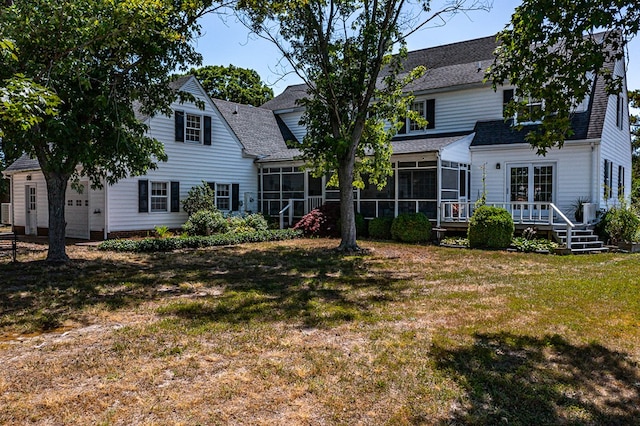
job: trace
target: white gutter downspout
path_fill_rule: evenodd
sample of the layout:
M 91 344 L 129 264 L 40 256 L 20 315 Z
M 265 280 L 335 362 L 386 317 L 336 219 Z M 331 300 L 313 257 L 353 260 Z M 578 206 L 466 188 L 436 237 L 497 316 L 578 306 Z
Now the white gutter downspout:
M 599 193 L 600 195 L 599 184 L 600 180 L 599 169 L 599 152 L 596 148 L 595 141 L 591 141 L 591 167 L 592 171 L 591 176 L 591 197 L 592 203 L 596 204 L 598 211 L 600 207 Z
M 11 225 L 12 233 L 16 234 L 15 233 L 15 206 L 14 185 L 14 176 L 12 173 L 10 176 L 9 174 L 10 186 L 10 192 L 11 210 L 10 217 L 11 221 Z
M 109 216 L 108 195 L 108 187 L 109 187 L 108 183 L 104 185 L 104 227 L 103 236 L 104 240 L 108 240 L 109 228 Z
M 441 155 L 440 148 L 436 153 L 437 161 L 437 179 L 438 183 L 437 188 L 437 214 L 436 227 L 440 228 L 441 220 L 441 202 L 442 180 Z

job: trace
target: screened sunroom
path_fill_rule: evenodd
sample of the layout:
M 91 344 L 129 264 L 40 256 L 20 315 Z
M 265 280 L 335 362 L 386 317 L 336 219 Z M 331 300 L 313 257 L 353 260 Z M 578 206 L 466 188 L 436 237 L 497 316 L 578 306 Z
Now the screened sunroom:
M 392 158 L 393 174 L 387 178 L 387 184 L 381 190 L 366 181 L 363 189 L 354 188 L 354 200 L 356 211 L 368 219 L 379 217 L 394 217 L 401 213 L 422 212 L 433 221 L 439 223 L 442 202 L 469 202 L 470 171 L 468 147 L 472 134 L 464 137 L 434 138 L 417 141 L 413 140 L 394 142 L 394 154 Z M 313 177 L 310 171 L 304 169 L 302 161 L 293 159 L 284 161 L 275 157 L 262 159 L 259 163 L 259 195 L 261 212 L 274 218 L 280 216 L 285 226 L 293 224 L 305 214 L 324 203 L 339 202 L 339 188 L 327 186 L 328 177 Z

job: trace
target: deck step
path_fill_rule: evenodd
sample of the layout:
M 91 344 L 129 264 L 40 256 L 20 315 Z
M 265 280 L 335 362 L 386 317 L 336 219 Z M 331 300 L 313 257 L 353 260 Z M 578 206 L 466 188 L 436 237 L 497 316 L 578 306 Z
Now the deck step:
M 609 250 L 604 245 L 604 244 L 594 232 L 593 229 L 588 228 L 584 229 L 573 229 L 571 233 L 572 236 L 571 251 L 574 254 L 599 253 L 606 252 Z M 561 244 L 566 245 L 567 235 L 567 230 L 563 228 L 553 229 L 555 239 Z

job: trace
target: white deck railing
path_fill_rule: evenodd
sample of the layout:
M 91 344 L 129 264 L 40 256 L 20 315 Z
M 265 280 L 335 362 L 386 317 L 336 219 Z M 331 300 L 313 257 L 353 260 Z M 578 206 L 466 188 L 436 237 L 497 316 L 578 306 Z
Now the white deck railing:
M 295 198 L 289 199 L 286 205 L 279 212 L 279 221 L 280 229 L 284 229 L 284 217 L 285 213 L 288 213 L 288 224 L 290 227 L 293 223 L 295 208 L 294 204 L 297 202 L 304 203 L 304 208 L 303 215 L 309 213 L 310 211 L 319 207 L 323 204 L 323 196 L 311 196 L 306 198 Z
M 575 226 L 558 207 L 552 203 L 540 202 L 507 202 L 503 203 L 486 203 L 486 205 L 504 208 L 510 213 L 516 225 L 549 225 L 555 227 L 565 227 L 567 234 L 567 248 L 571 248 L 571 239 L 572 230 Z M 470 202 L 442 201 L 440 207 L 440 223 L 467 223 L 475 210 L 475 202 Z M 592 210 L 591 204 L 584 204 L 584 213 L 585 223 L 590 223 L 595 217 L 595 206 Z

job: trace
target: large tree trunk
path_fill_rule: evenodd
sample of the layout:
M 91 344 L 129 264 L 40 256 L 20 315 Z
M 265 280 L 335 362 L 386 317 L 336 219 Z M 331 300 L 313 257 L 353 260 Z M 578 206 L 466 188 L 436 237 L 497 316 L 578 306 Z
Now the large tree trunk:
M 66 221 L 65 220 L 65 208 L 66 190 L 69 176 L 64 174 L 53 172 L 45 173 L 48 195 L 49 229 L 49 248 L 47 258 L 47 262 L 54 263 L 64 263 L 70 261 L 66 253 L 65 240 Z
M 338 248 L 341 251 L 355 251 L 359 250 L 356 240 L 355 214 L 353 194 L 353 177 L 355 158 L 341 160 L 338 170 L 339 187 L 340 191 L 341 235 L 341 242 Z

